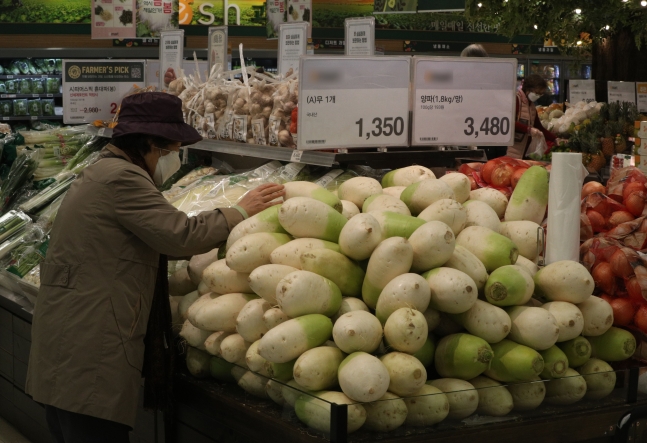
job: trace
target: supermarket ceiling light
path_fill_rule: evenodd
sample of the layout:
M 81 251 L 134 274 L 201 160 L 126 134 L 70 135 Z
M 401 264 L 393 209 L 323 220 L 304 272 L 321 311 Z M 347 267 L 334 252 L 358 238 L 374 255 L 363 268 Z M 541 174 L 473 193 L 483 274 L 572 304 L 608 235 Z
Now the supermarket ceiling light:
M 641 6 L 646 7 L 647 7 L 647 0 L 644 0 L 640 2 Z
M 482 3 L 478 3 L 477 5 L 480 9 L 482 7 Z
M 538 29 L 538 25 L 535 24 L 533 27 L 535 28 L 533 29 Z
M 580 8 L 576 8 L 578 9 L 575 9 L 575 13 L 579 15 L 580 13 L 581 15 L 582 10 Z
M 608 26 L 607 24 L 605 27 L 606 30 L 609 30 L 610 28 L 609 24 Z
M 575 43 L 579 46 L 582 45 L 582 41 L 578 41 Z

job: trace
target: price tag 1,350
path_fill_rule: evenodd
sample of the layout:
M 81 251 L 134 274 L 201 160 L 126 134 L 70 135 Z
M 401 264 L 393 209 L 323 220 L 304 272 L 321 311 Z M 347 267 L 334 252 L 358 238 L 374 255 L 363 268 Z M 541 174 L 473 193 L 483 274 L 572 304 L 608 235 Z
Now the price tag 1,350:
M 516 101 L 515 96 L 517 59 L 473 58 L 422 57 L 415 56 L 413 60 L 413 112 L 412 145 L 493 146 L 513 146 Z
M 307 56 L 302 58 L 299 72 L 298 147 L 302 150 L 386 146 L 408 146 L 410 57 L 393 57 Z

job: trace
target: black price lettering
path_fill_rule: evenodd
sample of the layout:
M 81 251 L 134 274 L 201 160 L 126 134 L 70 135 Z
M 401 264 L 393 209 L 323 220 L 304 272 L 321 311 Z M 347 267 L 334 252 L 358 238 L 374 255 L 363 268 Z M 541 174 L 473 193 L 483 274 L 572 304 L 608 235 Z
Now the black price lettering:
M 475 130 L 475 120 L 471 117 L 465 118 L 466 129 L 463 131 L 466 136 L 474 136 L 474 138 L 478 138 L 479 134 L 482 133 L 486 135 L 508 135 L 510 131 L 510 119 L 507 117 L 485 117 L 479 127 L 478 131 Z
M 374 137 L 378 137 L 382 136 L 389 137 L 393 135 L 397 136 L 401 136 L 404 132 L 405 125 L 403 117 L 386 117 L 384 118 L 376 117 L 372 119 L 373 129 L 364 133 L 363 128 L 363 117 L 354 123 L 358 126 L 358 137 L 365 137 L 366 140 L 370 139 L 371 135 Z

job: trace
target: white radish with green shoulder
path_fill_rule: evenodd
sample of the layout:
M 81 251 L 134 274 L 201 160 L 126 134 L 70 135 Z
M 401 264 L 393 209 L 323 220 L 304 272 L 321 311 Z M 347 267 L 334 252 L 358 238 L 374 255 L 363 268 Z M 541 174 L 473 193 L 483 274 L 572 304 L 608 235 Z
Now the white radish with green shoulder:
M 271 263 L 286 266 L 290 266 L 296 269 L 301 269 L 300 257 L 303 253 L 318 249 L 329 249 L 337 252 L 341 252 L 340 246 L 336 243 L 331 242 L 314 238 L 299 238 L 277 248 L 271 253 L 270 258 Z
M 391 352 L 380 357 L 380 360 L 387 369 L 390 381 L 388 391 L 403 397 L 411 396 L 420 390 L 425 383 L 427 378 L 427 371 L 421 362 L 415 357 L 406 353 L 398 352 Z
M 208 286 L 211 291 L 218 294 L 225 294 L 241 292 L 246 293 L 252 292 L 248 280 L 248 274 L 236 272 L 228 267 L 225 259 L 221 259 L 208 266 L 203 272 L 203 280 Z
M 518 256 L 518 249 L 514 243 L 506 237 L 488 228 L 480 226 L 470 226 L 461 231 L 456 238 L 456 245 L 464 247 L 477 257 L 483 264 L 489 273 L 502 266 L 515 264 Z
M 496 306 L 507 306 L 524 305 L 531 299 L 534 292 L 535 285 L 532 277 L 523 267 L 515 265 L 507 265 L 498 268 L 491 273 L 485 286 L 484 292 L 488 302 Z
M 550 348 L 540 352 L 541 355 L 544 361 L 544 368 L 540 375 L 542 379 L 550 379 L 562 377 L 569 366 L 568 358 L 562 350 L 557 346 L 555 345 Z
M 599 400 L 604 398 L 611 394 L 615 388 L 616 382 L 616 374 L 613 368 L 607 362 L 592 358 L 579 368 L 580 373 L 586 381 L 587 388 L 586 393 L 584 398 L 588 400 Z
M 514 406 L 512 410 L 519 411 L 528 411 L 533 410 L 540 406 L 544 400 L 546 393 L 546 388 L 544 383 L 539 376 L 537 377 L 530 382 L 522 383 L 515 383 L 505 386 L 512 396 Z
M 371 196 L 377 194 L 382 194 L 382 187 L 378 181 L 372 178 L 366 177 L 354 177 L 341 184 L 338 189 L 338 195 L 340 199 L 353 202 L 358 208 L 362 208 L 366 199 Z
M 380 226 L 382 238 L 399 237 L 409 238 L 415 230 L 424 225 L 425 221 L 419 218 L 388 211 L 374 211 L 371 214 L 377 221 Z
M 307 197 L 295 197 L 288 200 L 281 205 L 278 216 L 281 226 L 290 234 L 298 238 L 316 238 L 332 242 L 337 242 L 341 231 L 347 220 L 343 215 L 324 203 Z
M 196 311 L 192 322 L 195 326 L 205 330 L 232 332 L 236 332 L 236 320 L 243 307 L 251 300 L 257 298 L 255 294 L 232 293 L 220 296 L 205 303 Z M 189 319 L 191 319 L 191 308 L 189 311 Z
M 506 309 L 506 310 L 512 321 L 512 326 L 508 338 L 518 343 L 539 351 L 548 349 L 556 343 L 559 336 L 559 327 L 555 318 L 549 311 L 538 307 L 518 306 L 514 306 Z
M 602 335 L 612 327 L 614 318 L 613 315 L 613 309 L 607 301 L 599 297 L 591 296 L 584 301 L 576 305 L 582 314 L 583 318 L 583 324 L 582 335 L 592 337 Z
M 573 404 L 581 400 L 585 397 L 587 390 L 586 380 L 575 369 L 568 368 L 565 373 L 563 378 L 555 379 L 545 383 L 546 390 L 545 403 L 556 405 L 568 405 Z
M 404 237 L 391 237 L 381 242 L 375 249 L 369 260 L 365 277 L 362 287 L 362 297 L 364 301 L 370 308 L 375 309 L 379 296 L 386 285 L 393 279 L 398 276 L 409 272 L 413 261 L 413 249 L 410 243 Z
M 384 364 L 377 358 L 365 352 L 356 352 L 351 354 L 343 360 L 338 369 L 338 378 L 341 389 L 349 398 L 358 402 L 372 402 L 377 400 L 383 396 L 388 390 L 390 381 L 388 371 Z
M 342 253 L 352 259 L 357 260 L 364 260 L 369 258 L 375 249 L 383 239 L 382 234 L 381 227 L 377 219 L 370 214 L 359 214 L 350 219 L 341 232 L 339 238 L 339 246 Z
M 452 257 L 455 246 L 455 237 L 453 232 L 447 224 L 439 221 L 431 221 L 426 223 L 414 231 L 409 240 L 414 252 L 412 266 L 413 272 L 424 272 L 441 266 Z
M 499 233 L 501 227 L 501 223 L 495 211 L 490 206 L 483 202 L 475 200 L 469 200 L 462 204 L 466 209 L 466 222 L 465 227 L 476 226 L 480 226 L 491 229 L 493 231 Z
M 563 301 L 578 304 L 583 302 L 591 296 L 595 288 L 595 284 L 593 278 L 586 268 L 578 262 L 569 260 L 564 260 L 549 264 L 540 270 L 534 275 L 535 287 L 535 295 L 539 298 L 545 301 Z
M 465 228 L 467 220 L 467 210 L 463 205 L 452 199 L 442 199 L 433 203 L 421 212 L 417 217 L 428 222 L 433 221 L 439 221 L 448 225 L 452 230 L 455 235 L 457 235 Z
M 427 281 L 431 290 L 430 295 L 430 307 L 451 314 L 458 314 L 469 310 L 474 304 L 478 297 L 478 290 L 474 281 L 470 276 L 462 272 L 452 268 L 440 267 L 427 272 L 422 275 Z
M 403 399 L 393 393 L 387 392 L 384 396 L 377 401 L 372 403 L 366 403 L 362 405 L 366 409 L 367 417 L 363 428 L 370 431 L 383 432 L 388 432 L 397 429 L 405 422 L 408 412 L 406 405 Z
M 293 369 L 294 380 L 305 389 L 315 391 L 333 389 L 338 383 L 338 377 L 337 375 L 339 367 L 346 356 L 340 349 L 333 347 L 323 346 L 311 349 L 305 352 L 297 359 Z
M 449 260 L 444 265 L 444 267 L 452 268 L 462 272 L 470 276 L 474 281 L 480 294 L 483 293 L 488 277 L 488 272 L 483 264 L 472 252 L 460 245 L 456 245 L 453 253 Z
M 436 346 L 436 340 L 434 334 L 429 334 L 425 343 L 413 356 L 419 360 L 422 365 L 426 368 L 432 366 L 434 362 L 434 357 Z
M 262 337 L 268 330 L 263 319 L 264 313 L 272 307 L 265 299 L 252 299 L 240 311 L 236 320 L 236 330 L 247 342 L 254 342 Z
M 493 352 L 491 346 L 484 340 L 471 334 L 461 333 L 456 333 L 442 338 L 437 345 L 435 355 L 435 366 L 438 373 L 441 377 L 448 378 L 456 378 L 465 380 L 469 380 L 481 374 L 488 368 L 493 357 Z
M 319 249 L 303 253 L 300 258 L 301 264 L 301 269 L 315 273 L 330 280 L 336 284 L 344 296 L 361 297 L 362 284 L 365 277 L 365 272 L 359 265 L 342 254 L 338 252 L 326 249 Z
M 441 180 L 448 184 L 452 189 L 454 193 L 454 197 L 457 202 L 462 203 L 466 202 L 470 196 L 471 187 L 471 183 L 469 179 L 465 174 L 457 172 L 450 172 L 438 178 Z
M 245 359 L 248 350 L 252 343 L 245 341 L 243 337 L 238 334 L 231 334 L 222 340 L 220 348 L 220 357 L 232 364 Z
M 291 266 L 276 264 L 266 264 L 254 269 L 249 275 L 249 285 L 252 291 L 274 306 L 277 304 L 276 297 L 276 288 L 281 280 L 287 275 L 300 269 Z
M 505 221 L 515 221 L 526 220 L 541 224 L 544 219 L 548 202 L 548 171 L 544 168 L 540 166 L 531 166 L 521 177 L 511 196 L 505 212 Z
M 447 418 L 451 419 L 460 420 L 464 419 L 470 416 L 477 410 L 479 401 L 479 394 L 472 384 L 464 380 L 452 378 L 440 378 L 442 379 L 430 380 L 425 383 L 437 388 L 444 392 L 447 397 L 449 404 L 449 413 Z
M 342 204 L 339 198 L 321 186 L 312 182 L 302 181 L 296 181 L 284 183 L 285 192 L 284 201 L 297 197 L 305 197 L 314 199 L 324 203 L 341 213 L 342 211 Z
M 333 325 L 329 317 L 318 314 L 311 314 L 286 321 L 269 330 L 261 339 L 259 346 L 259 352 L 262 357 L 271 362 L 280 363 L 288 362 L 297 358 L 303 353 L 309 349 L 320 346 L 324 343 L 331 337 Z
M 434 179 L 428 179 L 409 185 L 402 193 L 400 198 L 408 207 L 413 215 L 418 215 L 428 207 L 435 202 L 442 199 L 455 199 L 454 191 L 446 182 Z
M 509 334 L 511 327 L 511 320 L 509 316 L 503 309 L 481 300 L 476 300 L 475 304 L 468 310 L 462 313 L 450 315 L 453 320 L 464 326 L 466 330 L 472 334 L 481 338 L 491 344 L 500 342 Z
M 408 207 L 400 199 L 387 194 L 377 194 L 371 196 L 366 199 L 362 208 L 362 213 L 368 213 L 376 211 L 387 211 L 399 213 L 410 216 L 411 214 Z
M 422 348 L 426 341 L 428 336 L 428 327 L 427 322 L 423 314 L 419 311 L 409 308 L 400 308 L 391 314 L 386 321 L 384 328 L 384 336 L 389 346 L 395 350 L 408 353 L 413 354 Z
M 541 307 L 549 311 L 555 318 L 559 327 L 559 331 L 558 342 L 564 342 L 575 338 L 582 334 L 584 323 L 584 319 L 582 313 L 578 307 L 572 303 L 556 301 L 543 304 Z
M 205 350 L 205 342 L 212 333 L 209 331 L 203 330 L 196 327 L 187 319 L 184 323 L 181 330 L 179 334 L 183 339 L 185 339 L 190 346 L 198 349 Z
M 347 422 L 347 432 L 350 433 L 357 431 L 363 425 L 366 420 L 366 411 L 362 405 L 356 403 L 341 392 L 331 391 L 321 391 L 308 394 L 301 394 L 296 400 L 294 406 L 297 417 L 307 426 L 321 432 L 330 432 L 331 426 L 331 403 L 348 405 Z
M 383 193 L 394 197 L 400 199 L 400 197 L 406 186 L 391 186 L 389 187 L 383 188 Z
M 279 381 L 286 382 L 293 378 L 293 370 L 296 360 L 292 360 L 284 363 L 277 363 L 266 361 L 264 366 L 264 370 L 268 373 L 270 378 L 274 379 Z
M 384 288 L 380 294 L 376 306 L 376 316 L 383 325 L 386 322 L 390 315 L 398 309 L 408 307 L 415 309 L 426 314 L 430 301 L 430 288 L 428 283 L 422 276 L 412 273 L 406 273 L 393 278 Z
M 202 275 L 205 269 L 211 264 L 218 260 L 218 248 L 216 248 L 204 254 L 195 255 L 191 257 L 187 270 L 189 276 L 194 285 L 199 285 L 202 280 Z
M 447 416 L 449 412 L 449 402 L 446 395 L 439 388 L 424 384 L 419 391 L 418 391 L 411 397 L 404 399 L 408 412 L 405 422 L 406 426 L 431 426 L 444 420 Z
M 342 212 L 341 212 L 344 217 L 349 220 L 353 217 L 360 214 L 360 209 L 353 203 L 349 201 L 345 200 L 341 200 L 342 206 Z
M 290 319 L 280 308 L 277 307 L 268 309 L 263 315 L 263 321 L 268 331 Z
M 306 394 L 312 395 L 314 393 L 305 389 L 298 384 L 295 380 L 290 380 L 290 381 L 282 385 L 281 393 L 287 405 L 294 408 L 296 402 L 299 397 Z
M 228 237 L 226 245 L 226 251 L 239 239 L 249 234 L 262 232 L 275 233 L 287 233 L 279 223 L 278 216 L 280 205 L 274 205 L 243 221 L 236 225 L 231 231 Z
M 424 166 L 414 165 L 393 170 L 384 175 L 382 179 L 382 187 L 387 188 L 395 186 L 403 186 L 405 187 L 417 182 L 428 179 L 435 179 L 436 177 L 432 171 Z
M 476 413 L 483 415 L 497 417 L 501 417 L 507 415 L 513 410 L 514 404 L 512 396 L 508 390 L 500 383 L 485 376 L 479 376 L 468 381 L 478 390 L 479 402 Z
M 503 235 L 511 239 L 519 249 L 519 255 L 524 257 L 531 261 L 535 261 L 540 253 L 543 249 L 543 245 L 540 240 L 544 237 L 538 232 L 542 229 L 540 225 L 532 221 L 524 221 L 509 221 L 501 223 L 499 232 Z
M 331 318 L 334 324 L 342 316 L 347 313 L 354 311 L 361 311 L 370 312 L 370 310 L 362 300 L 354 297 L 342 297 L 341 305 L 339 311 Z
M 343 351 L 348 354 L 361 351 L 363 352 L 372 353 L 377 350 L 381 342 L 383 335 L 383 329 L 381 324 L 377 318 L 369 312 L 361 310 L 357 311 L 352 311 L 342 315 L 334 324 L 332 333 L 335 344 Z
M 501 192 L 492 188 L 481 188 L 470 191 L 469 200 L 475 200 L 487 203 L 496 213 L 500 220 L 503 218 L 508 204 L 508 198 Z
M 255 233 L 246 235 L 234 243 L 227 252 L 226 257 L 226 263 L 229 268 L 240 273 L 250 273 L 258 267 L 266 264 L 270 264 L 270 254 L 277 248 L 290 242 L 292 239 L 288 234 L 264 233 Z
M 588 337 L 591 347 L 591 357 L 601 359 L 605 361 L 612 362 L 627 360 L 634 355 L 637 345 L 636 339 L 632 333 L 624 329 L 612 327 L 601 335 Z
M 299 270 L 286 275 L 278 284 L 276 290 L 276 300 L 281 310 L 287 315 L 292 318 L 298 317 L 309 314 L 321 314 L 331 317 L 338 311 L 341 305 L 342 294 L 336 284 L 331 281 L 312 272 Z
M 494 355 L 489 368 L 483 373 L 490 378 L 502 382 L 524 382 L 531 381 L 541 374 L 544 369 L 545 364 L 543 358 L 539 352 L 527 346 L 505 339 L 491 346 Z

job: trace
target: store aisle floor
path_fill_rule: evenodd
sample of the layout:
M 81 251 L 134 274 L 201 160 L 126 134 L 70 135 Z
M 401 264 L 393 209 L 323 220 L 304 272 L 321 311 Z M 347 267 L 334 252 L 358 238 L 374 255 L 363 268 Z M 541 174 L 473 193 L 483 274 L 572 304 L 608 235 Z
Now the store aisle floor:
M 6 421 L 0 417 L 0 443 L 31 443 L 30 441 L 14 428 Z

